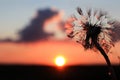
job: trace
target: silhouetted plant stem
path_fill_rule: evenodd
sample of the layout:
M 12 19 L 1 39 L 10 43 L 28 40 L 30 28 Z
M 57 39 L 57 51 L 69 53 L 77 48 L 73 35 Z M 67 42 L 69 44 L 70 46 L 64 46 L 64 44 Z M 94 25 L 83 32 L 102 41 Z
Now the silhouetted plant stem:
M 112 79 L 110 80 L 117 80 L 117 78 L 114 70 L 112 66 L 109 58 L 103 49 L 100 45 L 95 39 L 94 42 L 94 43 L 96 47 L 100 52 L 103 56 L 106 61 L 107 64 L 109 68 L 109 72 L 108 73 L 111 77 Z
M 83 46 L 86 50 L 88 49 L 92 49 L 96 48 L 102 55 L 106 61 L 107 64 L 109 69 L 108 68 L 109 72 L 108 73 L 111 78 L 111 80 L 117 80 L 117 78 L 114 70 L 112 66 L 109 58 L 106 53 L 114 46 L 112 41 L 114 41 L 110 38 L 114 37 L 110 35 L 116 23 L 115 22 L 117 21 L 112 21 L 107 17 L 107 13 L 100 10 L 101 11 L 92 11 L 90 8 L 87 12 L 87 15 L 83 12 L 81 8 L 79 8 L 78 6 L 77 11 L 81 17 L 82 18 L 76 19 L 76 16 L 75 19 L 73 19 L 72 23 L 79 25 L 79 29 L 77 31 L 76 29 L 78 28 L 73 28 L 72 32 L 67 36 L 74 39 L 76 39 L 77 42 L 83 45 Z M 79 23 L 74 23 L 76 21 Z M 73 27 L 76 27 L 74 24 Z M 107 19 L 107 23 L 106 21 Z M 116 29 L 115 27 L 114 29 Z M 113 32 L 114 34 L 114 31 Z

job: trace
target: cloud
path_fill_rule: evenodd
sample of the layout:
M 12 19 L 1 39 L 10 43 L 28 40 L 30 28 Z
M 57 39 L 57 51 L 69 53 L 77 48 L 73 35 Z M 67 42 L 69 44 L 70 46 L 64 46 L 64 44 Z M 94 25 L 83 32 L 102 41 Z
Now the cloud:
M 53 10 L 49 8 L 48 9 L 38 10 L 37 12 L 37 16 L 36 14 L 35 18 L 32 19 L 29 25 L 24 28 L 23 30 L 19 31 L 19 35 L 21 36 L 21 40 L 20 41 L 26 42 L 39 40 L 47 38 L 50 34 L 45 33 L 43 29 L 44 25 L 45 22 L 49 19 L 55 16 L 59 13 L 57 10 Z
M 49 34 L 53 34 L 54 35 L 50 38 L 55 39 L 65 39 L 66 38 L 65 33 L 64 29 L 65 31 L 65 21 L 63 21 L 64 11 L 60 10 L 59 10 L 58 14 L 54 16 L 45 22 L 44 27 L 43 28 L 45 32 Z
M 8 38 L 1 40 L 0 41 L 1 42 L 31 42 L 40 40 L 51 39 L 65 39 L 66 36 L 65 35 L 64 28 L 65 24 L 64 26 L 65 22 L 63 20 L 64 11 L 55 9 L 56 8 L 48 8 L 44 9 L 39 9 L 36 13 L 34 17 L 30 22 L 29 25 L 25 26 L 25 28 L 21 30 L 19 30 L 18 34 L 17 34 L 19 38 L 15 40 L 10 39 L 12 38 Z

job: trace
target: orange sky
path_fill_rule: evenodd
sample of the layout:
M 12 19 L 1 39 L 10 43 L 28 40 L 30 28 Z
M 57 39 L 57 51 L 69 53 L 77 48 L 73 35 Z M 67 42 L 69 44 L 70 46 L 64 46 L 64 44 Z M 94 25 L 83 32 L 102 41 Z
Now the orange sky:
M 54 33 L 54 37 L 52 37 L 58 40 L 41 41 L 30 43 L 0 43 L 0 64 L 4 63 L 7 64 L 36 64 L 51 65 L 55 65 L 54 60 L 57 56 L 61 55 L 61 56 L 65 57 L 66 61 L 66 65 L 76 65 L 80 64 L 82 65 L 99 64 L 105 64 L 105 61 L 103 57 L 100 53 L 96 53 L 92 51 L 89 50 L 85 51 L 83 47 L 77 43 L 68 40 L 64 40 L 65 39 L 66 39 L 66 35 L 63 31 L 63 28 L 68 28 L 70 29 L 66 30 L 66 33 L 70 33 L 72 28 L 70 24 L 67 24 L 72 22 L 72 20 L 73 19 L 69 18 L 65 22 L 63 17 L 65 13 L 61 10 L 59 10 L 52 8 L 53 12 L 54 10 L 58 12 L 58 14 L 53 16 L 49 19 L 49 18 L 45 21 L 44 22 L 43 28 L 44 32 L 49 33 Z M 120 43 L 117 43 L 115 47 L 112 49 L 112 53 L 107 55 L 109 56 L 112 63 L 114 64 L 118 64 L 119 62 L 118 57 L 117 59 L 118 54 L 120 57 L 119 45 Z M 5 31 L 3 32 L 7 32 L 9 31 Z M 37 15 L 33 16 L 36 17 L 36 16 Z M 14 20 L 13 22 L 15 23 Z M 61 24 L 63 23 L 64 25 Z M 11 27 L 11 29 L 10 32 L 12 29 Z M 67 22 L 69 23 L 66 23 Z
M 42 41 L 31 43 L 0 43 L 0 64 L 4 63 L 7 64 L 38 64 L 51 65 L 51 66 L 55 65 L 54 60 L 58 55 L 62 55 L 66 60 L 66 64 L 64 65 L 76 65 L 78 64 L 83 65 L 98 64 L 105 63 L 105 62 L 104 58 L 99 54 L 101 53 L 96 53 L 92 51 L 85 51 L 82 46 L 75 42 L 69 41 L 62 41 L 50 40 L 48 41 Z M 119 55 L 120 56 L 119 48 L 119 44 L 116 44 L 116 47 L 111 51 L 114 53 L 108 54 L 112 63 L 118 64 L 119 62 L 117 55 Z

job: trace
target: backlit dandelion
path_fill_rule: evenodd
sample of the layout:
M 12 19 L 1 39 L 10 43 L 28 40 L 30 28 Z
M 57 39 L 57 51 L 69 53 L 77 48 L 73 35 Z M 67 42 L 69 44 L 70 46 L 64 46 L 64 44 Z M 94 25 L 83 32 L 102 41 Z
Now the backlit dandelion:
M 107 12 L 95 10 L 89 9 L 86 11 L 86 15 L 85 12 L 84 14 L 81 8 L 77 8 L 77 12 L 79 13 L 80 17 L 80 18 L 75 17 L 77 16 L 72 16 L 71 19 L 73 19 L 71 23 L 73 28 L 72 29 L 70 33 L 68 34 L 68 38 L 69 37 L 73 39 L 84 46 L 85 49 L 93 48 L 94 51 L 95 47 L 95 46 L 92 40 L 94 37 L 94 39 L 96 38 L 98 43 L 99 43 L 101 47 L 105 50 L 106 53 L 108 53 L 111 48 L 112 47 L 114 46 L 112 40 L 112 38 L 110 34 L 112 34 L 112 31 L 110 31 L 114 28 L 113 26 L 115 22 L 115 21 L 108 17 Z
M 114 26 L 116 21 L 110 18 L 107 14 L 107 12 L 100 10 L 96 10 L 88 9 L 85 13 L 81 8 L 77 8 L 77 11 L 80 17 L 78 19 L 76 16 L 72 16 L 71 19 L 73 20 L 69 21 L 69 24 L 71 24 L 70 30 L 68 34 L 68 38 L 69 37 L 73 39 L 77 42 L 81 44 L 86 49 L 91 49 L 95 51 L 99 51 L 103 56 L 106 61 L 107 64 L 109 68 L 109 70 L 108 74 L 110 73 L 111 77 L 112 75 L 112 80 L 117 80 L 116 77 L 113 67 L 112 68 L 111 63 L 108 56 L 107 55 L 107 54 L 111 48 L 112 47 L 114 46 L 113 43 L 111 33 L 112 35 L 112 30 L 114 30 Z

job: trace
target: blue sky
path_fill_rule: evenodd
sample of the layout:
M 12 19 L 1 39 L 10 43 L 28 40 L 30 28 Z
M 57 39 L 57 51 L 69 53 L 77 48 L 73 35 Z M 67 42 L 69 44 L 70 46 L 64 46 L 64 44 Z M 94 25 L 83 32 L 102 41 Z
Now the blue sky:
M 65 17 L 67 17 L 75 12 L 76 7 L 81 6 L 79 7 L 86 8 L 90 7 L 94 8 L 98 8 L 108 11 L 110 14 L 111 15 L 119 20 L 120 20 L 120 9 L 119 9 L 120 7 L 119 2 L 120 4 L 120 0 L 0 0 L 0 39 L 3 38 L 10 37 L 14 37 L 14 36 L 19 30 L 23 28 L 28 24 L 31 19 L 31 17 L 35 14 L 36 10 L 43 8 L 54 7 L 55 7 L 60 10 L 64 10 L 65 14 Z

